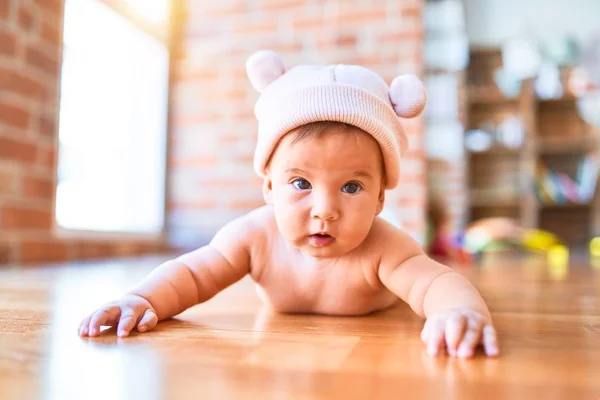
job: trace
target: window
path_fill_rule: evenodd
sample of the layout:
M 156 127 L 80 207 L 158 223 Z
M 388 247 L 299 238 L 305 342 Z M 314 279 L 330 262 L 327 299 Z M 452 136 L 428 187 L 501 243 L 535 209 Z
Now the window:
M 59 133 L 58 178 L 56 200 L 56 222 L 59 227 L 71 230 L 156 234 L 163 230 L 165 198 L 169 52 L 165 43 L 142 28 L 108 4 L 117 2 L 90 0 L 67 0 L 65 6 L 63 59 L 59 116 Z M 165 23 L 168 6 L 167 0 L 126 0 L 126 6 L 151 22 Z

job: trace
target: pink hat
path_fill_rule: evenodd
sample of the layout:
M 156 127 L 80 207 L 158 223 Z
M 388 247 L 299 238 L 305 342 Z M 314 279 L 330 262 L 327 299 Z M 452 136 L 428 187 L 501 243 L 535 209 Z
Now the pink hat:
M 255 106 L 255 112 L 258 122 L 258 141 L 255 152 L 254 167 L 259 176 L 264 177 L 267 164 L 280 139 L 288 132 L 304 124 L 320 121 L 334 121 L 346 123 L 357 127 L 372 135 L 379 143 L 383 155 L 388 189 L 395 187 L 399 180 L 400 160 L 408 146 L 407 137 L 398 117 L 409 118 L 418 116 L 424 108 L 426 97 L 425 90 L 420 80 L 414 75 L 402 75 L 395 78 L 389 87 L 381 77 L 369 69 L 354 65 L 302 65 L 286 70 L 281 57 L 273 51 L 263 50 L 252 55 L 247 61 L 246 68 L 251 84 L 261 95 Z

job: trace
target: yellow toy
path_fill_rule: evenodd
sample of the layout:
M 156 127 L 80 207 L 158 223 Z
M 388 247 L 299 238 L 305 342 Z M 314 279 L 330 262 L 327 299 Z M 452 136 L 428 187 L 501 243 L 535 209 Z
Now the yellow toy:
M 560 246 L 564 247 L 561 242 L 559 238 L 555 235 L 547 231 L 536 229 L 527 229 L 522 232 L 521 241 L 522 245 L 527 249 L 535 251 L 548 252 L 555 246 Z
M 589 251 L 591 256 L 595 258 L 600 257 L 600 237 L 594 237 L 590 242 L 589 247 Z
M 569 251 L 566 246 L 558 244 L 550 247 L 548 251 L 547 256 L 549 271 L 551 277 L 556 280 L 562 280 L 566 277 L 568 273 L 569 255 Z

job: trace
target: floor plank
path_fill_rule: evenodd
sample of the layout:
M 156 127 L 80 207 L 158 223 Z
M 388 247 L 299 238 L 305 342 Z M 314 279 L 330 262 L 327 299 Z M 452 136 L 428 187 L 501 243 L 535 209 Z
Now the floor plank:
M 165 258 L 147 257 L 133 260 L 123 260 L 21 269 L 0 270 L 0 399 L 108 399 L 219 398 L 252 399 L 399 398 L 463 399 L 546 398 L 551 399 L 600 398 L 600 268 L 593 266 L 584 258 L 565 268 L 551 268 L 539 257 L 506 257 L 488 258 L 479 265 L 456 268 L 475 283 L 488 302 L 497 326 L 502 354 L 498 359 L 487 359 L 480 353 L 473 361 L 427 356 L 418 337 L 423 322 L 404 305 L 365 317 L 342 317 L 274 314 L 263 308 L 249 279 L 244 279 L 208 302 L 190 309 L 174 319 L 161 323 L 155 331 L 122 339 L 109 332 L 96 339 L 81 339 L 75 334 L 80 318 L 100 303 L 119 295 Z

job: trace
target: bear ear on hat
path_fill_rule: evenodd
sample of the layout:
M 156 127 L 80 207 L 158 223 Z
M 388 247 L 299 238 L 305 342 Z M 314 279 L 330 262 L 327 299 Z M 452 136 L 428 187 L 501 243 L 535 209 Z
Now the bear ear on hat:
M 246 63 L 246 71 L 249 79 L 252 85 L 258 92 L 262 92 L 271 83 L 285 73 L 285 66 L 282 59 L 279 54 L 271 50 L 260 50 L 249 57 Z
M 418 116 L 424 109 L 427 97 L 424 86 L 419 78 L 414 75 L 407 74 L 398 76 L 393 80 L 390 86 L 389 96 L 395 111 L 398 116 L 405 118 L 412 118 Z

